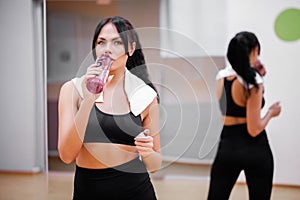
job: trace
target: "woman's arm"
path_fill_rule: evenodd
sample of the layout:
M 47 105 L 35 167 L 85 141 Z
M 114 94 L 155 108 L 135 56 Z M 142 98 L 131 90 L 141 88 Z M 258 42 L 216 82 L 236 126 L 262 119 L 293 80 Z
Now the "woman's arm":
M 82 100 L 78 108 L 78 102 L 80 97 L 73 83 L 70 81 L 63 85 L 60 92 L 58 110 L 59 118 L 58 125 L 58 149 L 60 157 L 65 163 L 70 163 L 75 160 L 76 157 L 82 146 L 83 142 L 84 135 L 88 120 L 89 116 L 93 103 L 93 101 L 89 100 Z
M 269 109 L 267 113 L 262 117 L 261 116 L 261 109 L 263 93 L 263 85 L 261 84 L 260 83 L 258 89 L 254 87 L 250 90 L 250 96 L 247 100 L 247 106 L 246 104 L 247 110 L 247 127 L 249 134 L 253 137 L 255 137 L 264 130 L 268 123 L 269 123 L 270 119 L 279 115 L 281 110 L 281 105 L 280 107 L 279 102 L 274 103 Z
M 217 99 L 220 100 L 223 92 L 224 86 L 223 88 L 224 84 L 224 78 L 217 80 L 216 89 L 217 95 Z
M 141 138 L 137 137 L 135 138 L 135 142 L 137 149 L 140 154 L 145 165 L 148 171 L 153 172 L 157 171 L 160 167 L 162 162 L 162 157 L 160 151 L 160 144 L 159 123 L 159 109 L 157 99 L 155 98 L 153 102 L 145 109 L 142 114 L 143 118 L 143 127 L 145 134 L 149 137 L 143 137 Z
M 74 84 L 70 81 L 65 83 L 60 90 L 58 110 L 58 149 L 61 160 L 66 163 L 70 163 L 75 160 L 83 144 L 83 141 L 88 121 L 91 109 L 94 104 L 95 99 L 99 97 L 99 94 L 96 95 L 89 92 L 86 87 L 86 83 L 88 79 L 94 77 L 100 73 L 100 70 L 98 69 L 96 64 L 91 64 L 87 69 L 87 71 L 81 84 L 82 92 L 83 97 L 80 96 Z

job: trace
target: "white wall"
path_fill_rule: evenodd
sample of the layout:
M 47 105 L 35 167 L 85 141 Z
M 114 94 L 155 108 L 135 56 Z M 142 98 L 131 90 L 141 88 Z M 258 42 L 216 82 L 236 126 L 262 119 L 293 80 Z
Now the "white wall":
M 169 49 L 186 57 L 191 57 L 208 56 L 222 56 L 224 52 L 225 48 L 224 44 L 226 37 L 223 30 L 226 30 L 226 20 L 225 15 L 226 9 L 226 1 L 212 0 L 208 1 L 204 0 L 190 0 L 186 1 L 168 0 L 160 0 L 160 27 L 166 29 L 177 32 L 183 35 L 179 39 L 177 34 L 173 34 L 164 30 L 161 34 L 162 49 Z M 191 46 L 191 42 L 185 42 L 184 37 L 195 42 L 198 48 Z M 162 53 L 161 56 L 172 57 L 172 55 Z M 200 45 L 203 49 L 199 50 Z
M 282 112 L 280 116 L 269 123 L 267 130 L 270 143 L 273 152 L 275 164 L 275 171 L 274 182 L 280 184 L 289 184 L 300 185 L 300 133 L 299 121 L 300 117 L 300 103 L 299 105 L 300 94 L 298 84 L 300 69 L 300 61 L 299 57 L 300 47 L 300 40 L 292 42 L 286 42 L 279 39 L 274 32 L 274 25 L 276 17 L 285 9 L 293 7 L 300 9 L 300 0 L 245 0 L 241 1 L 231 0 L 227 0 L 227 32 L 228 40 L 233 37 L 235 33 L 244 30 L 252 31 L 256 33 L 261 43 L 262 48 L 261 55 L 261 61 L 265 64 L 267 71 L 267 75 L 265 79 L 265 93 L 266 103 L 264 111 L 275 101 L 280 100 L 282 105 Z M 298 24 L 300 27 L 300 18 Z
M 42 1 L 22 0 L 0 1 L 0 15 L 1 35 L 0 39 L 1 47 L 0 51 L 1 59 L 0 77 L 1 99 L 0 109 L 1 116 L 0 125 L 1 129 L 0 150 L 0 170 L 35 172 L 46 170 L 45 145 L 45 128 L 44 93 L 45 93 L 43 72 L 42 25 Z

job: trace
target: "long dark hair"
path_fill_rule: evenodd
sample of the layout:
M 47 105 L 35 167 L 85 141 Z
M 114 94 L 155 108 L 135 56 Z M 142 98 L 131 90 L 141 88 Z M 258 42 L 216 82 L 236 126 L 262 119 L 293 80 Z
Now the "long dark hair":
M 256 73 L 255 69 L 250 66 L 250 61 L 249 56 L 251 52 L 254 48 L 258 47 L 258 53 L 260 53 L 260 44 L 255 34 L 250 32 L 244 31 L 236 34 L 231 40 L 228 47 L 227 56 L 228 60 L 232 67 L 237 73 L 237 74 L 241 76 L 246 83 L 247 90 L 249 93 L 249 85 L 251 84 L 258 88 L 258 85 L 255 78 L 256 74 Z
M 96 53 L 95 49 L 98 36 L 100 32 L 104 25 L 111 23 L 115 26 L 123 42 L 125 47 L 125 51 L 128 56 L 126 67 L 131 73 L 135 75 L 141 79 L 148 85 L 151 87 L 158 93 L 155 87 L 151 81 L 150 81 L 148 72 L 147 67 L 145 62 L 145 58 L 143 53 L 141 44 L 137 33 L 134 29 L 132 24 L 126 19 L 122 17 L 118 16 L 114 16 L 114 17 L 105 18 L 100 21 L 95 30 L 95 31 L 92 43 L 92 49 L 94 58 L 96 58 Z M 132 44 L 134 41 L 136 45 L 135 50 L 132 56 L 129 56 L 128 49 L 128 44 Z

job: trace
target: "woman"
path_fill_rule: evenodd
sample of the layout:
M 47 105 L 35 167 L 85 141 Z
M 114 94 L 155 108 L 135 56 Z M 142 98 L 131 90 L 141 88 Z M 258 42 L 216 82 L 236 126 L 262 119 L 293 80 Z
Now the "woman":
M 130 22 L 124 18 L 116 16 L 111 18 L 106 18 L 101 21 L 96 28 L 92 44 L 93 53 L 95 58 L 107 53 L 112 61 L 108 79 L 101 94 L 93 94 L 88 91 L 86 85 L 88 79 L 96 76 L 101 72 L 95 63 L 88 67 L 85 75 L 67 82 L 61 88 L 59 100 L 59 134 L 58 147 L 60 158 L 66 163 L 76 162 L 73 200 L 98 199 L 150 199 L 156 199 L 154 189 L 150 180 L 148 172 L 154 172 L 159 169 L 162 161 L 160 150 L 160 139 L 158 127 L 158 96 L 156 90 L 149 80 L 143 54 L 138 36 Z M 145 135 L 141 137 L 136 137 L 143 131 Z
M 208 198 L 209 200 L 216 199 L 229 199 L 230 194 L 235 183 L 241 171 L 244 170 L 249 193 L 249 199 L 257 200 L 255 199 L 265 200 L 270 199 L 272 188 L 273 171 L 274 167 L 272 153 L 268 141 L 265 129 L 271 118 L 278 116 L 281 111 L 281 107 L 278 102 L 274 103 L 263 117 L 261 117 L 261 109 L 264 105 L 262 76 L 257 71 L 256 66 L 256 62 L 260 53 L 260 44 L 255 34 L 248 32 L 240 32 L 233 37 L 230 42 L 228 47 L 227 56 L 228 60 L 232 67 L 234 73 L 228 73 L 224 76 L 219 76 L 217 84 L 217 95 L 220 100 L 220 106 L 224 122 L 217 153 L 211 169 L 211 177 Z

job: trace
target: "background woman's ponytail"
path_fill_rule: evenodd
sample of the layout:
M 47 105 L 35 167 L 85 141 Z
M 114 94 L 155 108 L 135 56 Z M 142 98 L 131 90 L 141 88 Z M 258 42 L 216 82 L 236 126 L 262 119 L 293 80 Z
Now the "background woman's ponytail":
M 252 50 L 256 47 L 258 47 L 260 51 L 260 46 L 259 42 L 257 38 L 253 33 L 247 32 L 241 32 L 237 34 L 236 34 L 234 38 L 232 38 L 229 44 L 227 54 L 227 58 L 232 67 L 236 72 L 238 75 L 242 77 L 245 82 L 246 87 L 249 92 L 249 88 L 250 84 L 254 85 L 258 89 L 258 85 L 255 78 L 256 74 L 256 73 L 255 69 L 250 66 L 250 61 L 249 56 Z

